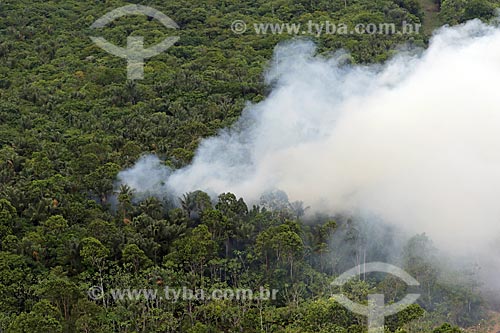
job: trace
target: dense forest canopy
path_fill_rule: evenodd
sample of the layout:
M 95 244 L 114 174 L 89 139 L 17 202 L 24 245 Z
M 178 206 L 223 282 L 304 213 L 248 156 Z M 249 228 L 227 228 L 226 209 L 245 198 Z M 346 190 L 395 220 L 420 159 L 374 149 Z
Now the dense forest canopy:
M 332 279 L 344 270 L 368 260 L 390 260 L 380 245 L 391 241 L 391 231 L 377 225 L 379 235 L 367 242 L 367 233 L 375 234 L 363 221 L 349 216 L 316 216 L 306 221 L 302 203 L 289 201 L 284 193 L 269 193 L 254 207 L 230 193 L 221 193 L 215 201 L 202 191 L 187 193 L 179 199 L 181 204 L 155 198 L 135 198 L 133 188 L 114 186 L 117 172 L 131 166 L 143 153 L 155 153 L 174 169 L 189 164 L 200 140 L 235 122 L 246 104 L 259 102 L 270 92 L 262 77 L 277 43 L 295 36 L 231 32 L 231 21 L 242 20 L 248 23 L 328 21 L 354 25 L 361 22 L 422 23 L 427 29 L 443 24 L 458 24 L 474 18 L 492 19 L 499 1 L 469 0 L 418 1 L 414 0 L 276 0 L 270 1 L 200 0 L 127 2 L 119 1 L 71 1 L 2 0 L 0 8 L 0 332 L 365 332 L 366 318 L 353 314 L 330 298 Z M 464 281 L 456 281 L 425 235 L 418 235 L 407 241 L 398 260 L 402 267 L 419 280 L 425 293 L 418 303 L 387 319 L 386 329 L 391 332 L 459 332 L 456 326 L 473 327 L 484 317 L 485 305 L 479 294 L 473 270 L 460 273 Z M 173 19 L 181 29 L 168 30 L 156 21 L 138 16 L 121 18 L 99 32 L 111 42 L 124 46 L 128 35 L 144 36 L 146 45 L 154 45 L 172 33 L 181 37 L 168 51 L 146 61 L 144 81 L 127 81 L 125 60 L 104 52 L 91 42 L 91 23 L 109 11 L 132 2 L 156 8 Z M 343 49 L 350 53 L 349 62 L 361 64 L 386 61 L 403 45 L 425 47 L 431 35 L 426 31 L 419 34 L 307 36 L 317 44 L 319 53 L 328 54 Z M 174 302 L 144 297 L 121 300 L 112 297 L 111 288 L 149 288 L 161 290 L 166 286 L 173 288 L 249 288 L 257 291 L 260 285 L 279 290 L 276 300 L 244 302 L 233 300 L 182 300 Z M 377 291 L 385 292 L 387 302 L 399 300 L 405 291 L 399 280 L 375 274 L 353 281 L 343 289 L 355 301 L 366 302 L 367 294 Z M 89 297 L 89 288 L 97 288 L 99 297 Z

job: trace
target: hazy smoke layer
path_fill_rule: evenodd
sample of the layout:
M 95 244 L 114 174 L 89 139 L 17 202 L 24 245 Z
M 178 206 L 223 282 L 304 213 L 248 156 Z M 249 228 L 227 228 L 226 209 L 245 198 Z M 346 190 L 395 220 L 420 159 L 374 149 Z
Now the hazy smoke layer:
M 257 200 L 263 191 L 277 188 L 286 192 L 291 200 L 302 200 L 313 209 L 335 212 L 344 211 L 376 215 L 387 221 L 417 232 L 427 232 L 437 243 L 452 248 L 466 250 L 494 240 L 500 227 L 500 30 L 475 21 L 462 26 L 443 29 L 436 33 L 428 50 L 419 55 L 402 54 L 383 66 L 348 66 L 341 64 L 342 56 L 323 57 L 315 56 L 315 46 L 308 42 L 293 42 L 277 47 L 272 65 L 265 78 L 274 90 L 267 99 L 246 109 L 240 121 L 232 128 L 202 142 L 191 165 L 171 173 L 157 170 L 159 161 L 153 157 L 142 159 L 135 167 L 120 174 L 121 180 L 141 190 L 152 189 L 154 183 L 176 195 L 198 189 L 213 193 L 232 192 L 248 201 Z

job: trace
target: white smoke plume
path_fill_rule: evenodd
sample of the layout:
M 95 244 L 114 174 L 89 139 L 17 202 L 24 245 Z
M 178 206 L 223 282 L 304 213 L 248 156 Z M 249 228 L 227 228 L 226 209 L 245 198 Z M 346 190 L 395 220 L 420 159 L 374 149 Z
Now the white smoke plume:
M 301 200 L 314 211 L 368 213 L 413 232 L 427 232 L 437 245 L 466 252 L 499 239 L 500 223 L 500 30 L 476 20 L 461 26 L 441 29 L 434 35 L 428 49 L 418 54 L 401 54 L 383 65 L 347 65 L 342 63 L 343 55 L 324 57 L 315 55 L 315 46 L 312 42 L 296 41 L 278 46 L 266 78 L 273 91 L 263 102 L 246 107 L 240 120 L 231 128 L 221 131 L 218 136 L 203 140 L 191 165 L 171 173 L 166 166 L 164 172 L 158 171 L 159 159 L 147 157 L 119 175 L 121 181 L 143 191 L 163 183 L 159 188 L 176 195 L 199 189 L 212 193 L 232 192 L 250 202 L 255 202 L 265 190 L 279 189 L 285 191 L 291 200 Z

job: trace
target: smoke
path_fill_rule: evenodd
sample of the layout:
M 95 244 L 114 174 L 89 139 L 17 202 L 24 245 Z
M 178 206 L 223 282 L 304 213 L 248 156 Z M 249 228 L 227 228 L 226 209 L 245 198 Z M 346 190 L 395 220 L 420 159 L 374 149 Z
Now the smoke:
M 167 167 L 159 168 L 160 162 L 156 157 L 144 157 L 132 168 L 121 173 L 119 179 L 140 191 L 155 189 L 177 195 L 199 189 L 212 193 L 232 192 L 250 202 L 256 202 L 264 191 L 278 189 L 286 191 L 291 201 L 301 200 L 314 211 L 337 213 L 342 212 L 376 216 L 387 222 L 412 232 L 427 232 L 439 247 L 464 253 L 484 247 L 499 238 L 500 192 L 500 30 L 476 20 L 460 26 L 436 31 L 428 49 L 417 54 L 402 53 L 383 65 L 349 65 L 344 63 L 345 55 L 337 54 L 327 57 L 317 55 L 314 43 L 304 41 L 294 41 L 277 46 L 272 64 L 266 74 L 266 80 L 273 90 L 264 101 L 247 107 L 235 125 L 201 142 L 191 165 L 171 172 Z
M 118 176 L 119 180 L 122 184 L 126 184 L 142 197 L 149 195 L 155 196 L 163 193 L 167 193 L 167 189 L 166 182 L 171 173 L 171 170 L 162 164 L 158 157 L 151 155 L 141 157 L 135 164 L 134 167 L 120 172 Z

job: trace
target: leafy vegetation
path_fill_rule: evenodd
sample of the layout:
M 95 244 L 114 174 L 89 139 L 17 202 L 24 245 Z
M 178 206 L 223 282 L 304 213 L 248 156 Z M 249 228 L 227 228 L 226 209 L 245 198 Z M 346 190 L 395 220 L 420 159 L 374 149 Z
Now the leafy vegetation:
M 261 78 L 276 44 L 290 35 L 233 34 L 229 27 L 236 18 L 249 23 L 327 21 L 348 23 L 368 22 L 419 23 L 427 18 L 416 0 L 370 0 L 184 1 L 142 1 L 170 16 L 181 29 L 168 31 L 157 22 L 140 17 L 122 18 L 98 33 L 114 43 L 124 45 L 128 34 L 144 36 L 150 46 L 172 33 L 182 37 L 176 45 L 146 63 L 144 81 L 127 81 L 125 61 L 101 51 L 88 38 L 97 33 L 89 28 L 98 17 L 126 3 L 115 1 L 65 1 L 3 0 L 0 7 L 0 332 L 364 332 L 365 319 L 353 314 L 329 298 L 331 278 L 357 263 L 368 248 L 374 260 L 387 258 L 387 254 L 366 242 L 361 224 L 346 217 L 317 217 L 312 221 L 303 222 L 303 207 L 271 194 L 258 206 L 250 207 L 230 193 L 221 194 L 214 203 L 203 191 L 185 194 L 180 208 L 167 201 L 154 198 L 137 199 L 129 187 L 114 188 L 117 171 L 129 166 L 144 153 L 156 153 L 175 169 L 189 163 L 200 140 L 235 122 L 246 102 L 259 102 L 268 92 Z M 472 277 L 459 285 L 447 281 L 439 263 L 428 256 L 414 256 L 429 250 L 431 241 L 420 235 L 409 242 L 401 264 L 423 283 L 426 293 L 419 303 L 388 319 L 388 330 L 402 332 L 416 318 L 433 329 L 446 320 L 461 326 L 473 325 L 481 316 L 482 303 Z M 176 303 L 158 299 L 117 300 L 112 297 L 111 288 L 149 288 L 161 290 L 166 286 L 173 288 L 258 288 L 264 286 L 280 290 L 276 300 L 257 302 L 180 300 Z M 403 42 L 424 47 L 429 35 L 388 35 L 328 35 L 314 39 L 325 54 L 342 48 L 348 50 L 354 63 L 385 61 Z M 491 18 L 496 1 L 442 0 L 440 16 L 443 23 L 458 23 L 474 17 Z M 384 290 L 388 302 L 402 297 L 389 286 L 402 287 L 400 282 L 388 277 L 367 276 L 347 286 L 345 292 L 355 301 L 366 302 L 367 293 Z M 87 290 L 94 285 L 105 297 L 89 297 Z M 434 332 L 456 332 L 455 328 L 444 324 Z

